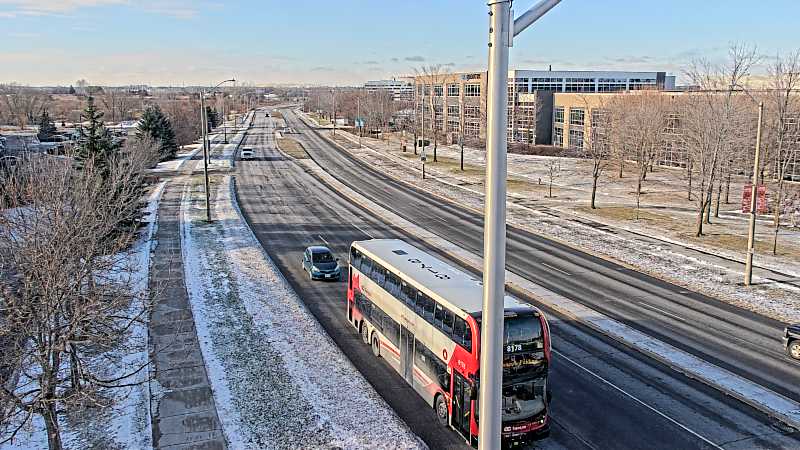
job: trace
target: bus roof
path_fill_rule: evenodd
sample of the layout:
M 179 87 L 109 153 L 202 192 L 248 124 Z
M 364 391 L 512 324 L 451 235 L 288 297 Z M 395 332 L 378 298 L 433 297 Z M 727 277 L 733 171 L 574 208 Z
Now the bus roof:
M 411 280 L 437 298 L 471 315 L 479 316 L 482 311 L 483 290 L 481 281 L 433 256 L 401 240 L 395 239 L 374 239 L 370 240 L 353 242 L 354 246 L 382 264 L 386 268 L 393 272 L 398 273 L 403 277 Z M 504 309 L 518 310 L 522 309 L 536 311 L 534 307 L 505 294 L 504 301 Z M 450 279 L 439 278 L 435 274 L 446 274 Z M 410 260 L 420 260 L 422 264 Z

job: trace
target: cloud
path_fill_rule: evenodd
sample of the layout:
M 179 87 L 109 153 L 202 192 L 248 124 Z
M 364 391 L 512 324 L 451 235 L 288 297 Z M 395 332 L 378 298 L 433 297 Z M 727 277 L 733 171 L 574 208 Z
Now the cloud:
M 425 60 L 425 58 L 421 56 L 410 56 L 405 58 L 405 61 L 412 62 L 424 62 Z
M 454 67 L 456 64 L 453 62 L 449 62 L 444 64 L 443 65 L 443 66 L 448 67 Z
M 80 8 L 113 5 L 119 5 L 126 4 L 128 0 L 24 0 L 0 0 L 0 5 L 9 7 L 10 9 L 6 11 L 0 11 L 0 15 L 7 17 L 13 17 L 17 15 L 23 15 L 36 16 L 62 14 L 70 12 Z
M 122 0 L 0 0 L 0 8 L 7 8 L 0 11 L 0 18 L 13 18 L 19 16 L 44 16 L 68 14 L 80 9 L 87 8 L 109 6 L 126 6 L 150 13 L 171 16 L 176 18 L 185 19 L 191 18 L 197 15 L 198 11 L 196 3 L 189 0 L 172 0 L 166 1 L 148 0 L 144 1 Z M 203 4 L 208 7 L 215 4 Z
M 378 65 L 379 63 L 379 62 L 374 60 L 371 60 L 363 62 L 363 64 L 368 65 Z
M 310 71 L 315 72 L 333 72 L 335 69 L 331 67 L 327 66 L 318 66 L 311 68 Z
M 9 31 L 8 36 L 12 38 L 27 39 L 36 38 L 41 36 L 41 34 L 32 32 L 10 32 Z
M 392 60 L 391 61 L 396 63 L 400 61 L 399 58 L 395 57 L 394 57 L 390 59 Z

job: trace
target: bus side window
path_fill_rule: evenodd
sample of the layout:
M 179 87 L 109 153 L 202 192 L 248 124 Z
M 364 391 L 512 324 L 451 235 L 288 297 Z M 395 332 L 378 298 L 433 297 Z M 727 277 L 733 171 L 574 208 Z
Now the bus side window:
M 359 271 L 361 267 L 361 263 L 362 259 L 361 254 L 355 247 L 351 248 L 351 265 L 355 267 Z
M 386 275 L 387 270 L 377 263 L 373 261 L 373 279 L 379 286 L 383 287 L 385 283 Z
M 453 331 L 454 321 L 454 313 L 449 310 L 444 310 L 444 317 L 442 327 L 444 332 L 447 336 L 451 336 Z
M 386 276 L 386 290 L 391 294 L 396 297 L 400 297 L 400 284 L 399 286 L 400 281 L 398 277 L 392 272 L 388 272 Z
M 419 296 L 423 298 L 423 315 L 426 320 L 431 323 L 434 323 L 434 316 L 435 302 L 431 298 L 424 294 L 420 292 Z
M 465 320 L 459 317 L 455 317 L 454 328 L 453 333 L 454 341 L 460 345 L 465 347 L 465 336 L 467 329 L 467 325 Z M 468 351 L 471 351 L 471 348 L 467 348 Z
M 443 325 L 442 325 L 445 315 L 445 308 L 436 302 L 435 301 L 434 326 L 439 329 L 443 331 Z
M 415 306 L 416 298 L 416 289 L 406 283 L 401 280 L 401 296 L 403 300 L 409 308 L 413 310 Z
M 362 262 L 361 267 L 360 269 L 363 274 L 369 278 L 373 277 L 372 276 L 372 260 L 366 256 L 362 256 Z
M 415 312 L 421 317 L 424 317 L 425 301 L 425 295 L 420 292 L 415 290 L 416 292 L 415 308 Z

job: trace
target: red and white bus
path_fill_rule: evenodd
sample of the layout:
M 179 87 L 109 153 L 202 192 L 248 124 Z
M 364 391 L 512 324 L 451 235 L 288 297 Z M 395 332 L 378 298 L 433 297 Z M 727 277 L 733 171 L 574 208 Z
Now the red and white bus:
M 480 281 L 413 246 L 401 240 L 377 239 L 352 243 L 350 253 L 347 318 L 376 355 L 384 358 L 435 410 L 440 422 L 455 429 L 471 444 L 477 442 L 478 428 L 477 383 L 479 379 L 480 325 L 483 292 Z M 504 302 L 505 309 L 502 402 L 502 433 L 504 441 L 528 440 L 548 436 L 550 426 L 547 378 L 551 358 L 549 329 L 545 316 L 536 308 L 506 295 Z

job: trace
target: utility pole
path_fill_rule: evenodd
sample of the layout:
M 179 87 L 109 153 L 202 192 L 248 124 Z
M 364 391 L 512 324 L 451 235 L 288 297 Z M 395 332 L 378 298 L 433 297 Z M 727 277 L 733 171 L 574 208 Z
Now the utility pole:
M 506 210 L 508 73 L 509 53 L 513 38 L 559 3 L 561 0 L 543 0 L 516 20 L 512 19 L 511 0 L 488 0 L 490 18 L 487 104 L 487 170 L 485 206 L 483 291 L 480 357 L 479 414 L 480 419 L 478 445 L 480 450 L 501 449 L 502 415 L 502 378 L 504 301 L 505 287 Z
M 460 126 L 460 168 L 463 173 L 464 170 L 464 132 L 465 120 L 464 103 L 463 97 L 459 99 Z M 463 95 L 463 92 L 459 93 Z
M 748 242 L 748 246 L 746 258 L 745 276 L 744 283 L 746 286 L 750 286 L 752 281 L 752 269 L 754 253 L 754 249 L 757 209 L 758 177 L 760 162 L 760 148 L 764 107 L 763 102 L 759 102 L 759 109 L 756 144 L 754 158 L 754 165 L 751 188 L 750 211 Z
M 207 221 L 211 223 L 210 202 L 210 182 L 208 172 L 208 168 L 210 157 L 210 144 L 208 140 L 208 118 L 205 103 L 205 97 L 207 93 L 213 93 L 221 85 L 227 82 L 235 82 L 235 79 L 230 79 L 221 82 L 207 92 L 204 90 L 200 90 L 201 104 L 201 127 L 204 158 L 204 172 L 205 192 L 206 214 Z
M 201 91 L 201 124 L 203 147 L 203 160 L 204 170 L 205 192 L 205 201 L 207 222 L 211 222 L 210 205 L 210 191 L 209 187 L 210 185 L 208 172 L 209 156 L 210 151 L 207 138 L 208 132 L 208 119 L 205 104 L 205 92 Z
M 336 126 L 336 103 L 335 90 L 331 89 L 332 101 L 332 106 L 333 112 L 332 110 L 333 128 L 333 133 L 332 131 L 333 136 L 335 136 Z
M 362 122 L 360 116 L 360 93 L 357 99 L 357 110 L 356 119 L 359 130 L 359 148 L 362 148 L 362 135 L 363 127 Z

